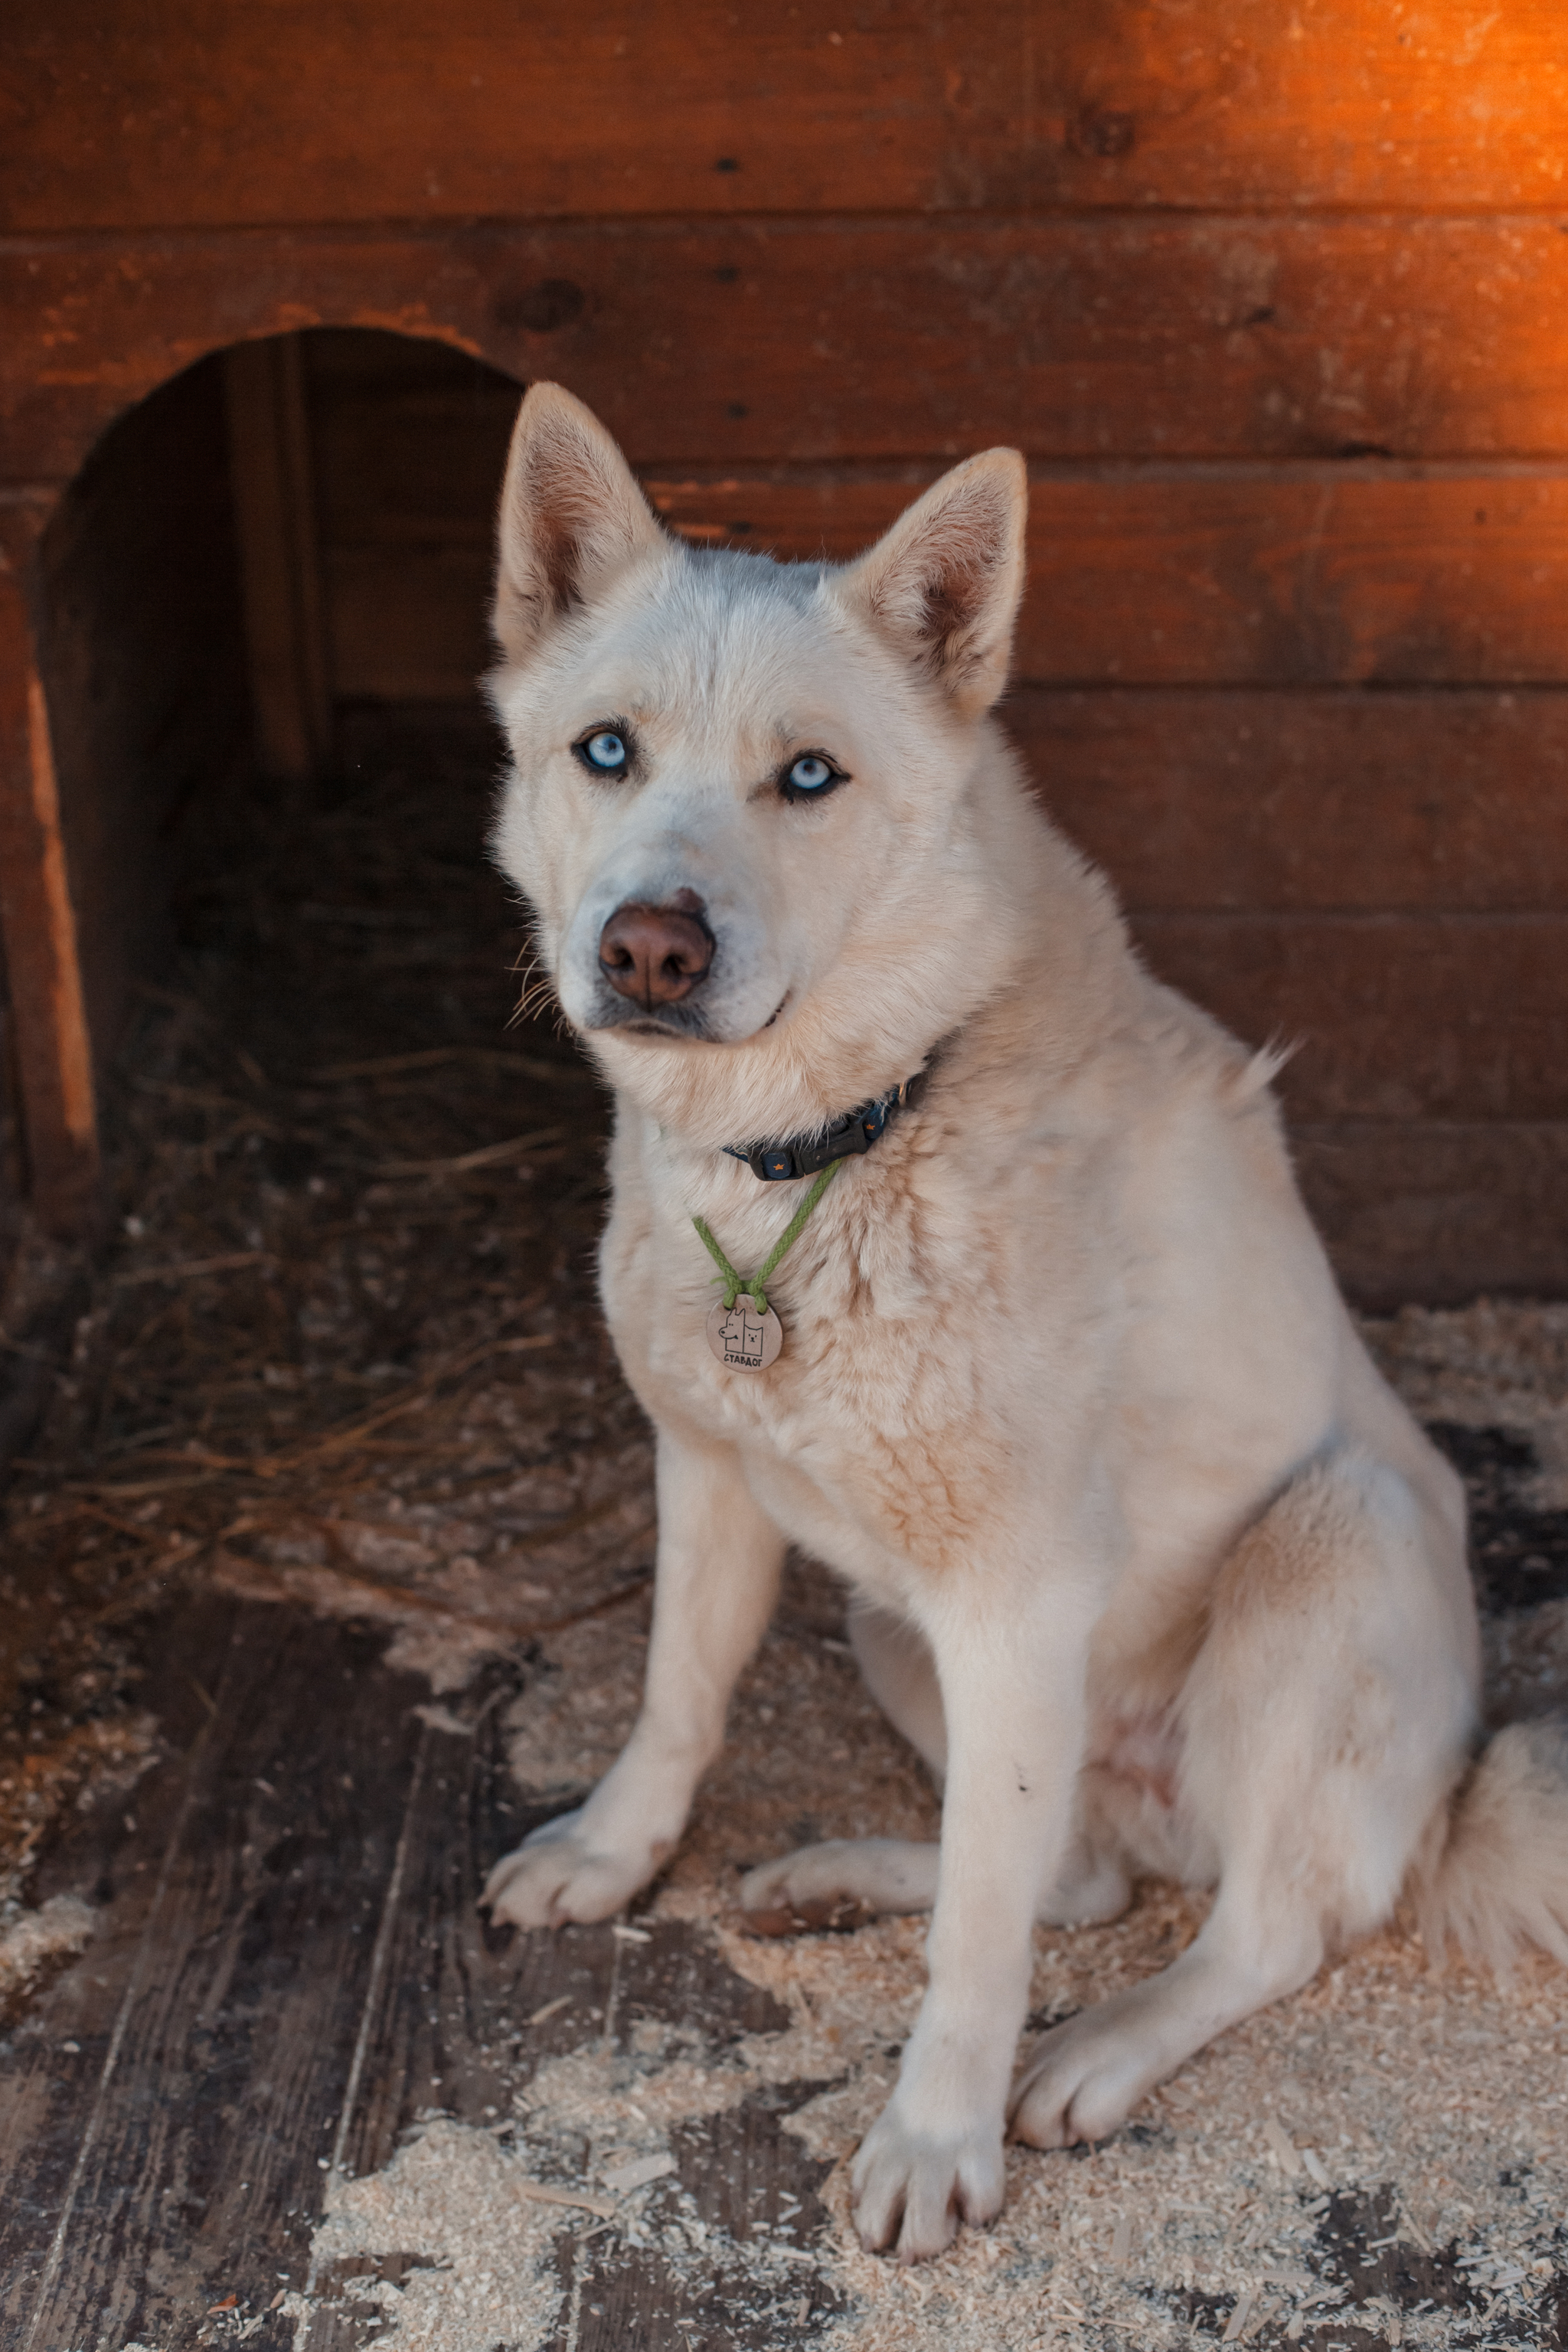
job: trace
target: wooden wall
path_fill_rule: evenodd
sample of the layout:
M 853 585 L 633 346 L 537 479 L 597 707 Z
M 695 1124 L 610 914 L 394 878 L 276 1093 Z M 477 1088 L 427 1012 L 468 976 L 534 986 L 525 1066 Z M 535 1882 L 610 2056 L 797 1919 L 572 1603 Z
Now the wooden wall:
M 1062 820 L 1117 876 L 1152 963 L 1250 1036 L 1300 1040 L 1284 1083 L 1306 1181 L 1347 1278 L 1365 1299 L 1568 1288 L 1568 30 L 1552 0 L 997 0 L 965 12 L 918 0 L 613 0 L 596 7 L 502 0 L 17 0 L 9 33 L 0 296 L 22 331 L 0 346 L 0 412 L 12 472 L 67 473 L 104 417 L 184 360 L 240 335 L 339 323 L 444 338 L 517 381 L 555 375 L 605 415 L 675 528 L 792 553 L 848 553 L 951 458 L 999 439 L 1025 449 L 1034 482 L 1030 592 L 1009 716 Z M 490 503 L 512 395 L 458 354 L 312 335 L 305 358 L 330 673 L 338 696 L 463 695 L 482 654 Z
M 330 691 L 337 702 L 373 699 L 468 700 L 493 656 L 486 619 L 491 588 L 495 506 L 521 388 L 512 380 L 442 345 L 371 331 L 338 330 L 303 336 L 303 394 L 316 495 L 317 541 Z

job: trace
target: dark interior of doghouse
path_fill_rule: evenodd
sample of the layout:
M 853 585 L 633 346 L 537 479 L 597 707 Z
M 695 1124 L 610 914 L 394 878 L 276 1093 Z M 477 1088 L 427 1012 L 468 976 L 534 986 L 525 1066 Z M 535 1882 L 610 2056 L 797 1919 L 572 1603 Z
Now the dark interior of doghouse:
M 365 718 L 392 705 L 423 705 L 429 723 L 447 721 L 488 773 L 476 680 L 484 666 L 492 507 L 519 387 L 495 371 L 443 345 L 371 331 L 319 331 L 211 355 L 153 394 L 110 430 L 75 481 L 47 536 L 43 554 L 43 657 L 95 1055 L 102 1071 L 121 1045 L 146 982 L 157 980 L 176 943 L 180 907 L 197 898 L 242 814 L 297 824 L 340 798 L 363 752 Z M 472 840 L 476 865 L 482 857 L 482 803 Z

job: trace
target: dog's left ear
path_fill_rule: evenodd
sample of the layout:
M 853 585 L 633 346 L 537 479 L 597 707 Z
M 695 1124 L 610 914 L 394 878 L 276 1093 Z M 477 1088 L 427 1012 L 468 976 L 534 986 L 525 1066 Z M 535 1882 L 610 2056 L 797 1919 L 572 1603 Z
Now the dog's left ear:
M 973 457 L 941 478 L 838 582 L 838 593 L 945 690 L 965 716 L 977 716 L 994 703 L 1005 682 L 1014 625 L 1024 586 L 1027 492 L 1025 461 L 1016 451 L 998 447 Z

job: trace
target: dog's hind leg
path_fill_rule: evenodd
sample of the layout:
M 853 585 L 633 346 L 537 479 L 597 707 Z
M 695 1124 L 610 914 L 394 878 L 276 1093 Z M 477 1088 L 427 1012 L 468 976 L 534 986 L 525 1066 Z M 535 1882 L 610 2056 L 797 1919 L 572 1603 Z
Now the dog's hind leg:
M 797 1850 L 748 1874 L 740 1896 L 752 1932 L 777 1937 L 815 1928 L 849 1927 L 879 1914 L 929 1911 L 935 1900 L 940 1851 L 936 1843 L 877 1838 L 829 1841 Z M 940 1788 L 946 1769 L 946 1737 L 941 1695 L 930 1649 L 919 1630 L 891 1612 L 858 1601 L 849 1611 L 848 1628 L 853 1651 L 869 1691 L 895 1726 L 921 1755 Z
M 740 1890 L 748 1925 L 754 1933 L 776 1937 L 811 1929 L 848 1927 L 875 1916 L 928 1911 L 935 1902 L 940 1851 L 937 1844 L 882 1838 L 829 1841 L 803 1848 L 751 1872 Z M 905 1619 L 873 1604 L 857 1601 L 847 1619 L 851 1643 L 867 1685 L 890 1720 L 921 1756 L 940 1789 L 946 1774 L 947 1744 L 941 1693 L 931 1653 L 923 1634 Z M 1079 1832 L 1054 1886 L 1042 1897 L 1036 1915 L 1047 1924 L 1088 1924 L 1119 1916 L 1130 1899 L 1130 1883 L 1115 1860 L 1096 1853 Z
M 1469 1732 L 1473 1685 L 1464 1625 L 1441 1601 L 1435 1549 L 1460 1542 L 1458 1528 L 1393 1471 L 1349 1452 L 1331 1456 L 1298 1477 L 1238 1545 L 1215 1582 L 1210 1628 L 1184 1695 L 1179 1803 L 1220 1855 L 1220 1885 L 1210 1917 L 1187 1952 L 1161 1974 L 1087 2011 L 1044 2036 L 1016 2084 L 1011 2112 L 1014 2135 L 1042 2147 L 1100 2138 L 1116 2127 L 1152 2087 L 1226 2028 L 1310 1979 L 1331 1938 L 1365 1932 L 1389 1915 L 1424 1827 L 1451 1784 Z
M 848 1928 L 880 1915 L 919 1913 L 931 1908 L 936 1897 L 940 1855 L 938 1844 L 886 1838 L 828 1841 L 805 1847 L 749 1873 L 740 1891 L 747 1926 L 753 1934 L 780 1937 L 811 1930 Z M 1044 1925 L 1078 1926 L 1103 1923 L 1121 1916 L 1131 1900 L 1131 1882 L 1118 1863 L 1078 1843 L 1056 1885 L 1041 1898 L 1035 1916 Z
M 758 1935 L 783 1936 L 812 1929 L 849 1927 L 878 1915 L 915 1913 L 931 1909 L 936 1897 L 940 1849 L 936 1844 L 887 1838 L 829 1841 L 800 1849 L 751 1872 L 742 1885 L 741 1898 L 749 1929 Z
M 940 1790 L 947 1769 L 947 1736 L 942 1698 L 934 1661 L 923 1633 L 907 1619 L 868 1601 L 857 1601 L 848 1612 L 847 1629 L 856 1659 L 869 1692 L 897 1728 L 923 1759 Z

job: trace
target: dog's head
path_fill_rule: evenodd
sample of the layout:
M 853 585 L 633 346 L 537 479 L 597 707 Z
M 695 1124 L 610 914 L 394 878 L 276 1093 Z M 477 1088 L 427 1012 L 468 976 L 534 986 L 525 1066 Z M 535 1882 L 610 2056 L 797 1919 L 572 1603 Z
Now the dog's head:
M 1004 449 L 974 457 L 937 482 L 869 552 L 847 568 L 686 547 L 660 528 L 615 445 L 589 412 L 558 386 L 536 385 L 522 402 L 503 488 L 494 627 L 503 656 L 488 685 L 513 755 L 494 838 L 499 863 L 531 902 L 540 952 L 567 1016 L 615 1079 L 668 1123 L 720 1141 L 811 1125 L 902 1078 L 991 989 L 1009 942 L 994 852 L 973 788 L 988 711 L 1003 688 L 1022 582 L 1026 488 L 1022 459 Z

